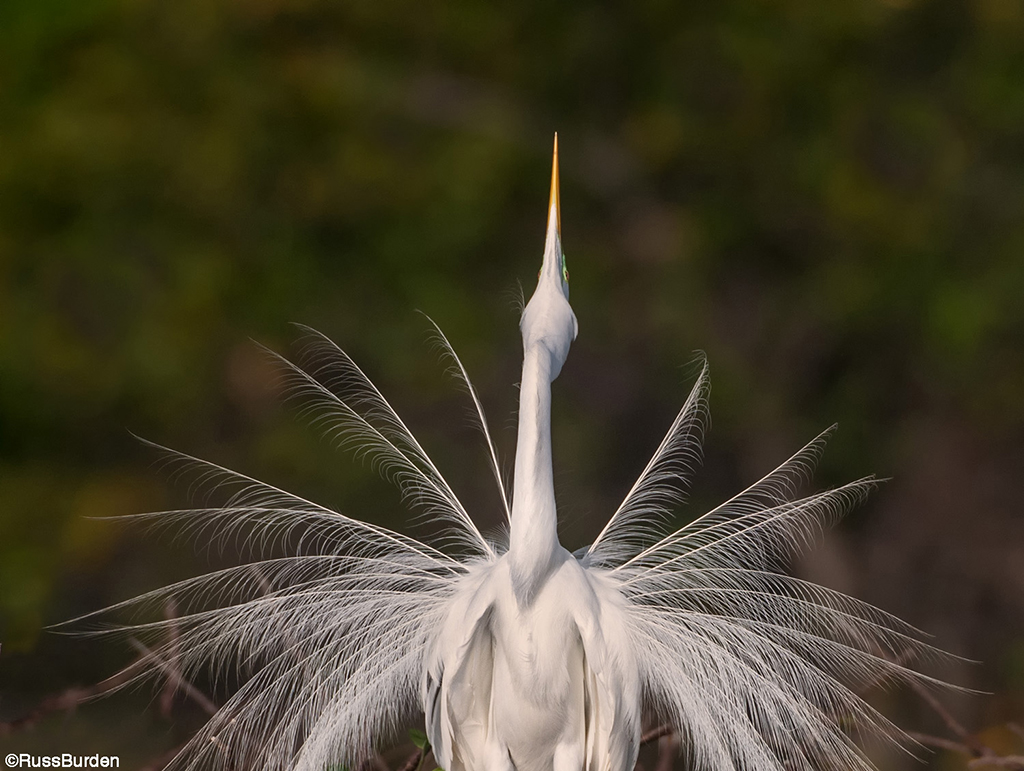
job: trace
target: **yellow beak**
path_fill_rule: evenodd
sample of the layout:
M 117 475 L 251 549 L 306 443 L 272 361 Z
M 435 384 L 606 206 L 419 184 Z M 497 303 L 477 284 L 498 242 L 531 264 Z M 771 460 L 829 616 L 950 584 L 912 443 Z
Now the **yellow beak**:
M 556 232 L 560 239 L 560 201 L 559 178 L 558 147 L 558 136 L 556 131 L 554 138 L 553 156 L 549 208 L 547 230 L 551 230 L 552 218 L 556 228 Z

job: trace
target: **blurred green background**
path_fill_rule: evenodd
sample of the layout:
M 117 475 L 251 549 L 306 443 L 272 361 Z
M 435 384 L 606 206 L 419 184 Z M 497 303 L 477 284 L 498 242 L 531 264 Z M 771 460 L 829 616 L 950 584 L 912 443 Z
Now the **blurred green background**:
M 555 389 L 555 464 L 564 542 L 572 549 L 592 538 L 646 461 L 689 390 L 694 349 L 705 350 L 711 363 L 713 425 L 684 519 L 752 482 L 833 421 L 840 425 L 815 479 L 821 487 L 872 473 L 892 479 L 795 567 L 801 574 L 874 602 L 934 634 L 936 645 L 981 663 L 937 674 L 991 694 L 946 698 L 951 711 L 1005 752 L 1014 748 L 1001 724 L 1024 713 L 1024 317 L 1024 5 L 1018 0 L 765 0 L 516 3 L 273 0 L 2 0 L 0 12 L 0 723 L 22 717 L 46 696 L 99 681 L 133 659 L 130 645 L 62 638 L 43 627 L 237 558 L 94 518 L 187 504 L 187 485 L 168 480 L 130 433 L 219 462 L 367 519 L 414 531 L 395 491 L 306 428 L 282 398 L 273 367 L 250 338 L 282 351 L 298 336 L 290 322 L 314 325 L 349 350 L 394 402 L 484 527 L 498 524 L 498 503 L 465 405 L 428 342 L 426 311 L 444 328 L 475 380 L 507 464 L 512 458 L 519 355 L 516 297 L 531 288 L 541 256 L 552 133 L 560 136 L 564 238 L 580 335 Z M 119 752 L 126 767 L 142 767 L 185 739 L 203 717 L 184 699 L 165 716 L 151 690 L 53 712 L 0 739 L 3 749 Z M 949 736 L 941 721 L 911 693 L 871 697 L 906 728 Z M 912 758 L 883 753 L 882 768 L 921 768 Z M 932 768 L 963 768 L 953 753 L 928 757 Z

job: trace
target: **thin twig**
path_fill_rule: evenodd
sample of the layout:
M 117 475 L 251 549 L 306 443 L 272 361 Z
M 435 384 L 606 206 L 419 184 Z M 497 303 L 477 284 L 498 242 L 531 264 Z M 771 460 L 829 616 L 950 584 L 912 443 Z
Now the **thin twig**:
M 1013 721 L 1009 721 L 1006 725 L 1009 730 L 1022 740 L 1024 740 L 1024 727 L 1017 723 Z
M 659 755 L 657 763 L 655 767 L 655 771 L 672 771 L 675 758 L 677 754 L 677 741 L 675 735 L 671 732 L 661 737 L 659 741 Z
M 142 661 L 152 661 L 165 675 L 169 681 L 173 681 L 174 689 L 179 689 L 196 703 L 211 716 L 217 712 L 217 706 L 204 694 L 187 681 L 156 652 L 152 650 L 135 638 L 130 638 L 129 642 L 143 655 Z
M 174 597 L 169 597 L 165 604 L 165 617 L 169 620 L 167 648 L 169 654 L 167 660 L 169 671 L 174 675 L 168 674 L 160 695 L 160 713 L 166 719 L 170 719 L 178 681 L 182 680 L 179 663 L 180 653 L 179 636 L 179 626 L 177 622 L 177 604 Z
M 943 749 L 962 754 L 968 757 L 974 757 L 975 753 L 971 748 L 964 744 L 940 737 L 913 731 L 906 731 L 907 736 L 923 745 Z
M 873 647 L 875 655 L 899 667 L 903 667 L 909 663 L 914 659 L 914 655 L 912 651 L 908 650 L 903 650 L 893 656 L 879 645 L 875 644 Z M 883 671 L 875 675 L 859 686 L 858 691 L 863 694 L 883 682 L 889 674 Z
M 989 766 L 997 766 L 1014 770 L 1015 771 L 1024 771 L 1024 756 L 1014 755 L 1008 756 L 989 756 L 977 758 L 968 762 L 968 768 L 983 768 Z
M 137 661 L 119 673 L 90 687 L 72 687 L 60 693 L 46 697 L 27 714 L 8 722 L 0 722 L 0 736 L 7 736 L 16 731 L 30 729 L 47 715 L 54 712 L 74 710 L 82 702 L 114 690 L 130 680 L 139 661 Z
M 971 734 L 966 729 L 921 683 L 911 680 L 910 685 L 942 719 L 949 729 L 961 739 L 962 743 L 943 739 L 925 734 L 909 733 L 911 737 L 922 743 L 956 752 L 973 758 L 967 762 L 968 768 L 981 768 L 995 766 L 1011 769 L 1015 771 L 1024 771 L 1024 756 L 1014 755 L 1001 755 Z M 1007 722 L 1008 728 L 1019 736 L 1024 737 L 1024 731 L 1020 731 L 1020 726 L 1012 722 Z
M 424 758 L 426 753 L 424 749 L 418 749 L 415 753 L 409 757 L 401 767 L 399 771 L 415 771 L 418 769 Z
M 940 717 L 950 730 L 966 744 L 977 752 L 982 752 L 985 748 L 974 740 L 966 729 L 941 703 L 937 698 L 920 683 L 915 680 L 911 679 L 909 685 Z
M 669 724 L 663 724 L 648 731 L 642 735 L 640 740 L 641 744 L 646 744 L 673 733 L 673 727 Z

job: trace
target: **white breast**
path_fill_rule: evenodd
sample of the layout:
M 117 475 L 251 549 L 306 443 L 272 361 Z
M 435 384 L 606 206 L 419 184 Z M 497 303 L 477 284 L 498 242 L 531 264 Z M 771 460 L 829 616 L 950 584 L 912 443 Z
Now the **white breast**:
M 507 748 L 517 771 L 549 771 L 559 747 L 565 753 L 577 746 L 582 761 L 585 728 L 584 699 L 584 651 L 568 599 L 577 595 L 566 586 L 578 582 L 576 561 L 566 561 L 547 581 L 529 608 L 521 608 L 513 603 L 500 603 L 492 619 L 494 660 L 492 686 L 493 731 Z
M 531 603 L 525 607 L 516 602 L 507 561 L 504 557 L 468 579 L 466 589 L 454 604 L 444 633 L 435 648 L 423 691 L 428 730 L 439 763 L 449 771 L 626 771 L 635 763 L 638 718 L 630 709 L 637 697 L 625 688 L 621 669 L 627 657 L 620 638 L 623 627 L 600 579 L 587 573 L 572 556 L 559 547 L 558 559 Z M 616 633 L 611 641 L 604 636 L 607 631 Z M 609 657 L 609 641 L 616 654 Z

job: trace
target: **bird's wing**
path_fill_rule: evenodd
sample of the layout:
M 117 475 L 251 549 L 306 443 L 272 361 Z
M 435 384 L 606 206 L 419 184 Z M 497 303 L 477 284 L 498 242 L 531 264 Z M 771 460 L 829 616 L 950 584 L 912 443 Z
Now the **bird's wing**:
M 439 637 L 435 642 L 424 675 L 422 697 L 428 735 L 439 765 L 448 771 L 485 767 L 484 759 L 474 756 L 486 745 L 489 735 L 492 674 L 493 666 L 493 645 L 490 621 L 493 604 L 492 593 L 486 581 L 479 583 L 470 578 L 456 594 Z
M 574 614 L 584 651 L 585 771 L 625 771 L 634 767 L 639 749 L 640 716 L 637 709 L 639 701 L 639 681 L 625 623 L 616 594 L 598 578 L 588 573 L 593 592 L 590 603 L 581 603 Z

